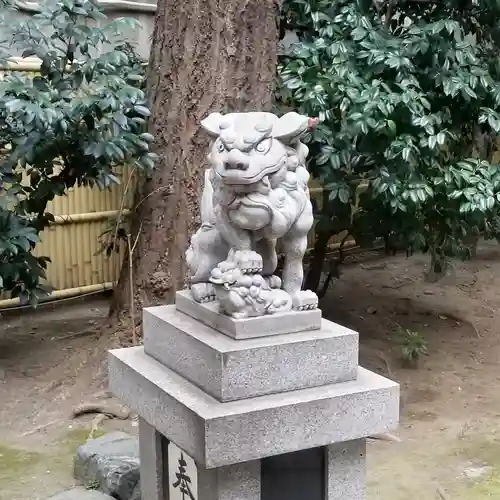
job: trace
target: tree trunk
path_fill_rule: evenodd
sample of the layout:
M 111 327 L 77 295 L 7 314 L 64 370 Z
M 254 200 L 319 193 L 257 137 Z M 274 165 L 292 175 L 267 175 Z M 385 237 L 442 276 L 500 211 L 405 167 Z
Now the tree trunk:
M 328 249 L 328 243 L 333 234 L 325 232 L 319 232 L 316 236 L 316 240 L 315 242 L 313 256 L 310 262 L 305 281 L 304 289 L 313 291 L 317 294 L 323 272 L 323 268 Z
M 200 129 L 200 121 L 211 112 L 270 110 L 273 98 L 277 57 L 279 0 L 158 0 L 149 66 L 148 85 L 151 112 L 150 131 L 155 137 L 156 151 L 160 157 L 156 169 L 148 179 L 143 180 L 137 191 L 132 222 L 132 240 L 140 233 L 132 258 L 132 273 L 126 256 L 110 310 L 111 317 L 120 317 L 124 313 L 130 316 L 130 298 L 132 285 L 136 312 L 148 305 L 173 302 L 176 290 L 185 286 L 187 273 L 184 255 L 191 234 L 199 226 L 198 198 L 209 145 L 208 136 Z

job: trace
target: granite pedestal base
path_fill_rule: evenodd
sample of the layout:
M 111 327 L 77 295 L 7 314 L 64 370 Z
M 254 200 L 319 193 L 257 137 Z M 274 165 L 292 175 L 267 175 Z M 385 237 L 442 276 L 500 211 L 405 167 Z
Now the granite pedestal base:
M 365 460 L 366 444 L 364 438 L 352 441 L 270 457 L 213 469 L 198 467 L 197 476 L 197 500 L 365 500 Z M 171 500 L 169 478 L 169 465 L 168 452 L 169 441 L 152 426 L 142 419 L 139 424 L 140 438 L 142 500 Z
M 188 315 L 226 335 L 235 339 L 244 339 L 261 337 L 314 330 L 321 328 L 321 311 L 318 309 L 306 311 L 294 311 L 241 319 L 236 319 L 219 313 L 217 302 L 212 302 L 200 304 L 194 301 L 189 290 L 183 290 L 176 293 L 176 306 L 179 311 Z
M 321 320 L 316 330 L 240 340 L 236 340 L 179 311 L 175 306 L 162 306 L 145 309 L 143 313 L 144 347 L 146 353 L 220 401 L 230 401 L 258 396 L 355 380 L 358 372 L 358 333 L 326 320 Z
M 325 320 L 312 321 L 313 329 L 277 334 L 257 335 L 259 322 L 235 324 L 217 318 L 215 309 L 201 322 L 203 314 L 184 292 L 184 307 L 164 306 L 144 310 L 144 346 L 111 351 L 109 359 L 110 383 L 112 391 L 140 415 L 141 482 L 144 500 L 352 500 L 364 500 L 365 437 L 395 429 L 399 416 L 399 385 L 358 366 L 358 338 L 357 333 Z M 248 334 L 246 339 L 238 339 L 213 328 L 208 324 L 225 322 L 228 329 Z

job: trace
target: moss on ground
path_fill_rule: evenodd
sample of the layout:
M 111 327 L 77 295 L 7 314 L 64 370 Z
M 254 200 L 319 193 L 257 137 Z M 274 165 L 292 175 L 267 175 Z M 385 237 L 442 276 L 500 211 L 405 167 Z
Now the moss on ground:
M 28 468 L 37 464 L 43 456 L 38 453 L 19 449 L 0 444 L 0 480 L 11 478 L 19 473 L 24 474 Z
M 492 498 L 496 499 L 500 499 L 500 439 L 493 437 L 489 439 L 480 438 L 476 439 L 469 439 L 464 442 L 462 447 L 457 450 L 457 454 L 470 460 L 471 462 L 487 468 L 487 473 L 475 479 L 466 479 L 465 481 L 463 494 L 467 500 L 484 500 Z
M 18 500 L 22 498 L 33 498 L 33 491 L 43 497 L 47 497 L 71 485 L 72 479 L 73 458 L 78 447 L 86 442 L 89 436 L 89 428 L 76 428 L 65 431 L 55 440 L 36 451 L 23 449 L 4 442 L 0 442 L 0 500 Z M 94 439 L 105 434 L 106 430 L 99 430 L 94 433 Z
M 5 492 L 8 491 L 12 484 L 19 484 L 23 482 L 25 478 L 31 476 L 41 462 L 43 456 L 38 453 L 24 450 L 5 445 L 0 443 L 0 500 L 11 500 L 12 496 L 5 496 Z
M 484 480 L 479 482 L 475 484 L 470 488 L 471 492 L 471 500 L 474 500 L 486 498 L 493 498 L 497 499 L 500 498 L 500 470 L 495 470 Z

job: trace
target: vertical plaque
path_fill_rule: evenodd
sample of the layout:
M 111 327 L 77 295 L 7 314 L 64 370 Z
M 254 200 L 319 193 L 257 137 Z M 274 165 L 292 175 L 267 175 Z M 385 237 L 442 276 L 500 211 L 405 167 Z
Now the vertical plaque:
M 168 442 L 168 465 L 169 495 L 169 500 L 198 500 L 198 476 L 196 464 L 193 459 L 171 442 Z

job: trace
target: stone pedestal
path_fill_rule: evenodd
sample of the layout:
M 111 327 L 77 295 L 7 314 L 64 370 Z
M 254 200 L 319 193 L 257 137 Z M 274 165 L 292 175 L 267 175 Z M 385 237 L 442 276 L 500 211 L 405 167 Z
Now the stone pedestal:
M 360 500 L 364 499 L 365 437 L 391 430 L 397 425 L 399 414 L 399 388 L 397 384 L 358 366 L 358 334 L 321 318 L 319 311 L 293 312 L 242 320 L 220 317 L 213 307 L 193 303 L 188 292 L 179 292 L 177 306 L 162 306 L 143 310 L 144 346 L 112 351 L 109 359 L 110 381 L 112 391 L 140 415 L 140 440 L 142 500 L 279 500 Z

